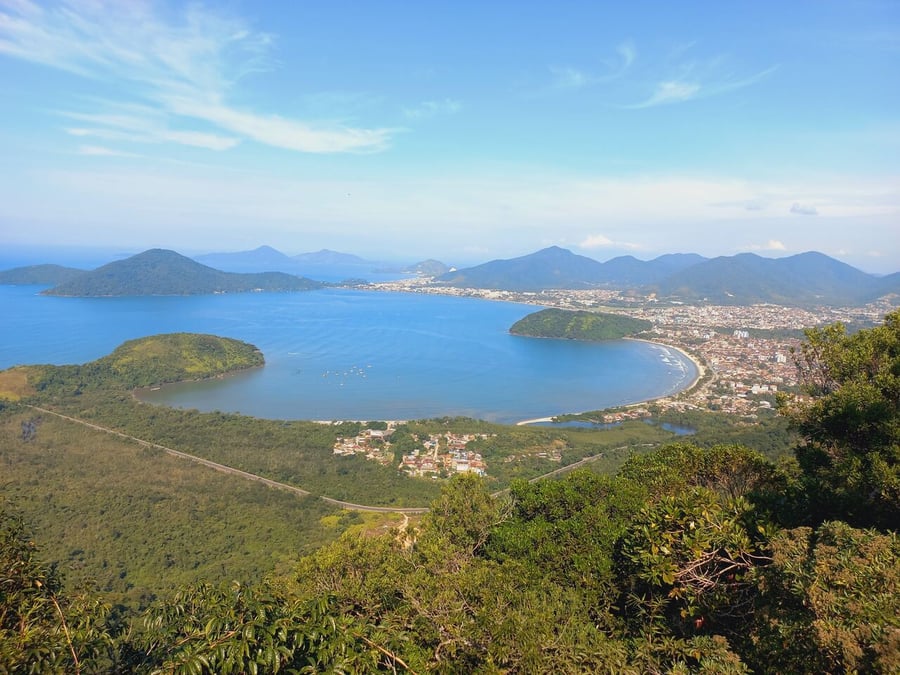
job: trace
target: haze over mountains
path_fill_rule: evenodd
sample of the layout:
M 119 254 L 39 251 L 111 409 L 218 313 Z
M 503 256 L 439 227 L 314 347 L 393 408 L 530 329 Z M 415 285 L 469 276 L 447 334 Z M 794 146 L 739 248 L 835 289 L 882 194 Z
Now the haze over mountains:
M 783 258 L 769 259 L 750 253 L 707 259 L 695 254 L 669 254 L 645 262 L 626 255 L 602 263 L 555 246 L 518 258 L 493 261 L 440 276 L 435 280 L 448 286 L 521 291 L 538 291 L 544 289 L 579 289 L 596 288 L 633 289 L 665 298 L 688 302 L 705 301 L 717 304 L 745 304 L 754 303 L 838 305 L 864 303 L 891 293 L 900 293 L 900 273 L 878 278 L 820 253 L 809 252 Z
M 452 287 L 517 291 L 605 288 L 656 296 L 660 300 L 721 304 L 844 305 L 863 304 L 888 294 L 900 294 L 900 272 L 879 278 L 820 253 L 810 252 L 773 259 L 750 253 L 708 259 L 696 254 L 667 254 L 648 261 L 625 255 L 603 262 L 554 246 L 524 256 L 496 260 L 457 271 L 434 259 L 391 270 L 435 278 L 433 284 Z M 38 265 L 0 272 L 0 283 L 55 285 L 47 294 L 72 296 L 200 294 L 222 292 L 311 290 L 325 285 L 299 274 L 299 270 L 319 271 L 325 280 L 339 269 L 344 277 L 368 279 L 388 270 L 375 268 L 379 264 L 351 254 L 327 250 L 290 256 L 266 245 L 250 251 L 210 254 L 191 259 L 171 251 L 156 249 L 105 265 L 90 272 L 53 265 Z

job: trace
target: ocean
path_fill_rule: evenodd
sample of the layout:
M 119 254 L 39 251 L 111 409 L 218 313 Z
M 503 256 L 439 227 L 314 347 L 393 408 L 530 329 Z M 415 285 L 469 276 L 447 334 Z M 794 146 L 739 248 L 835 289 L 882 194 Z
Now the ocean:
M 510 336 L 507 329 L 517 320 L 541 307 L 468 298 L 341 289 L 294 293 L 259 293 L 174 297 L 68 298 L 41 296 L 36 286 L 0 286 L 0 310 L 4 319 L 0 337 L 0 368 L 32 363 L 83 363 L 103 356 L 128 339 L 166 332 L 201 332 L 241 339 L 262 349 L 267 366 L 220 380 L 172 385 L 141 395 L 150 402 L 209 411 L 235 412 L 264 418 L 332 420 L 416 419 L 449 416 L 467 416 L 504 423 L 621 405 L 671 394 L 687 386 L 697 376 L 694 364 L 681 353 L 665 346 L 626 340 L 595 343 Z

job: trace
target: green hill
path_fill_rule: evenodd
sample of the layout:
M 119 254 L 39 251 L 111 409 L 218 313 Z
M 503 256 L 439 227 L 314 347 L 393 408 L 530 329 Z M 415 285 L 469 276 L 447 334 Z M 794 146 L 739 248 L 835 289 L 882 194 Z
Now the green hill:
M 317 289 L 323 287 L 319 282 L 281 272 L 272 272 L 244 274 L 224 272 L 201 264 L 173 251 L 158 249 L 152 249 L 120 261 L 113 262 L 81 275 L 44 292 L 49 295 L 66 296 L 92 296 L 185 295 L 263 291 L 299 291 Z
M 72 280 L 85 273 L 84 270 L 52 264 L 42 264 L 15 268 L 0 272 L 0 284 L 17 285 L 58 285 Z
M 570 339 L 593 341 L 620 339 L 647 330 L 652 326 L 651 322 L 618 315 L 581 311 L 574 311 L 555 309 L 546 309 L 531 314 L 516 322 L 510 329 L 511 334 L 532 337 Z

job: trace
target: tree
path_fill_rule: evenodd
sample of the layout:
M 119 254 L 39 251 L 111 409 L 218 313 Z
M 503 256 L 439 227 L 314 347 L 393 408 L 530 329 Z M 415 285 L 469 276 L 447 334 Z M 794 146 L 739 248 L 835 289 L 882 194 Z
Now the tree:
M 27 531 L 22 519 L 0 497 L 0 672 L 80 673 L 105 672 L 112 667 L 113 640 L 106 624 L 109 614 L 109 607 L 84 593 L 67 595 L 62 592 L 62 580 L 55 567 L 41 561 L 37 547 Z
M 839 518 L 856 525 L 892 528 L 900 521 L 900 314 L 899 310 L 886 315 L 883 325 L 848 335 L 841 323 L 806 331 L 807 340 L 794 355 L 806 399 L 780 397 L 780 407 L 803 437 L 803 442 L 795 451 L 804 476 L 814 524 L 830 518 Z

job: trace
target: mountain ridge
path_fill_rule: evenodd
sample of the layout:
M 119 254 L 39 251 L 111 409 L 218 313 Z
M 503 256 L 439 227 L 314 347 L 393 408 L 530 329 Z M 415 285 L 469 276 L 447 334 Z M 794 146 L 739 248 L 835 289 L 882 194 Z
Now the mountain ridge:
M 282 272 L 246 273 L 226 272 L 212 268 L 173 251 L 164 249 L 150 249 L 126 259 L 109 263 L 44 291 L 45 295 L 87 297 L 155 295 L 192 295 L 234 292 L 267 291 L 290 291 L 311 290 L 323 287 L 321 283 Z

